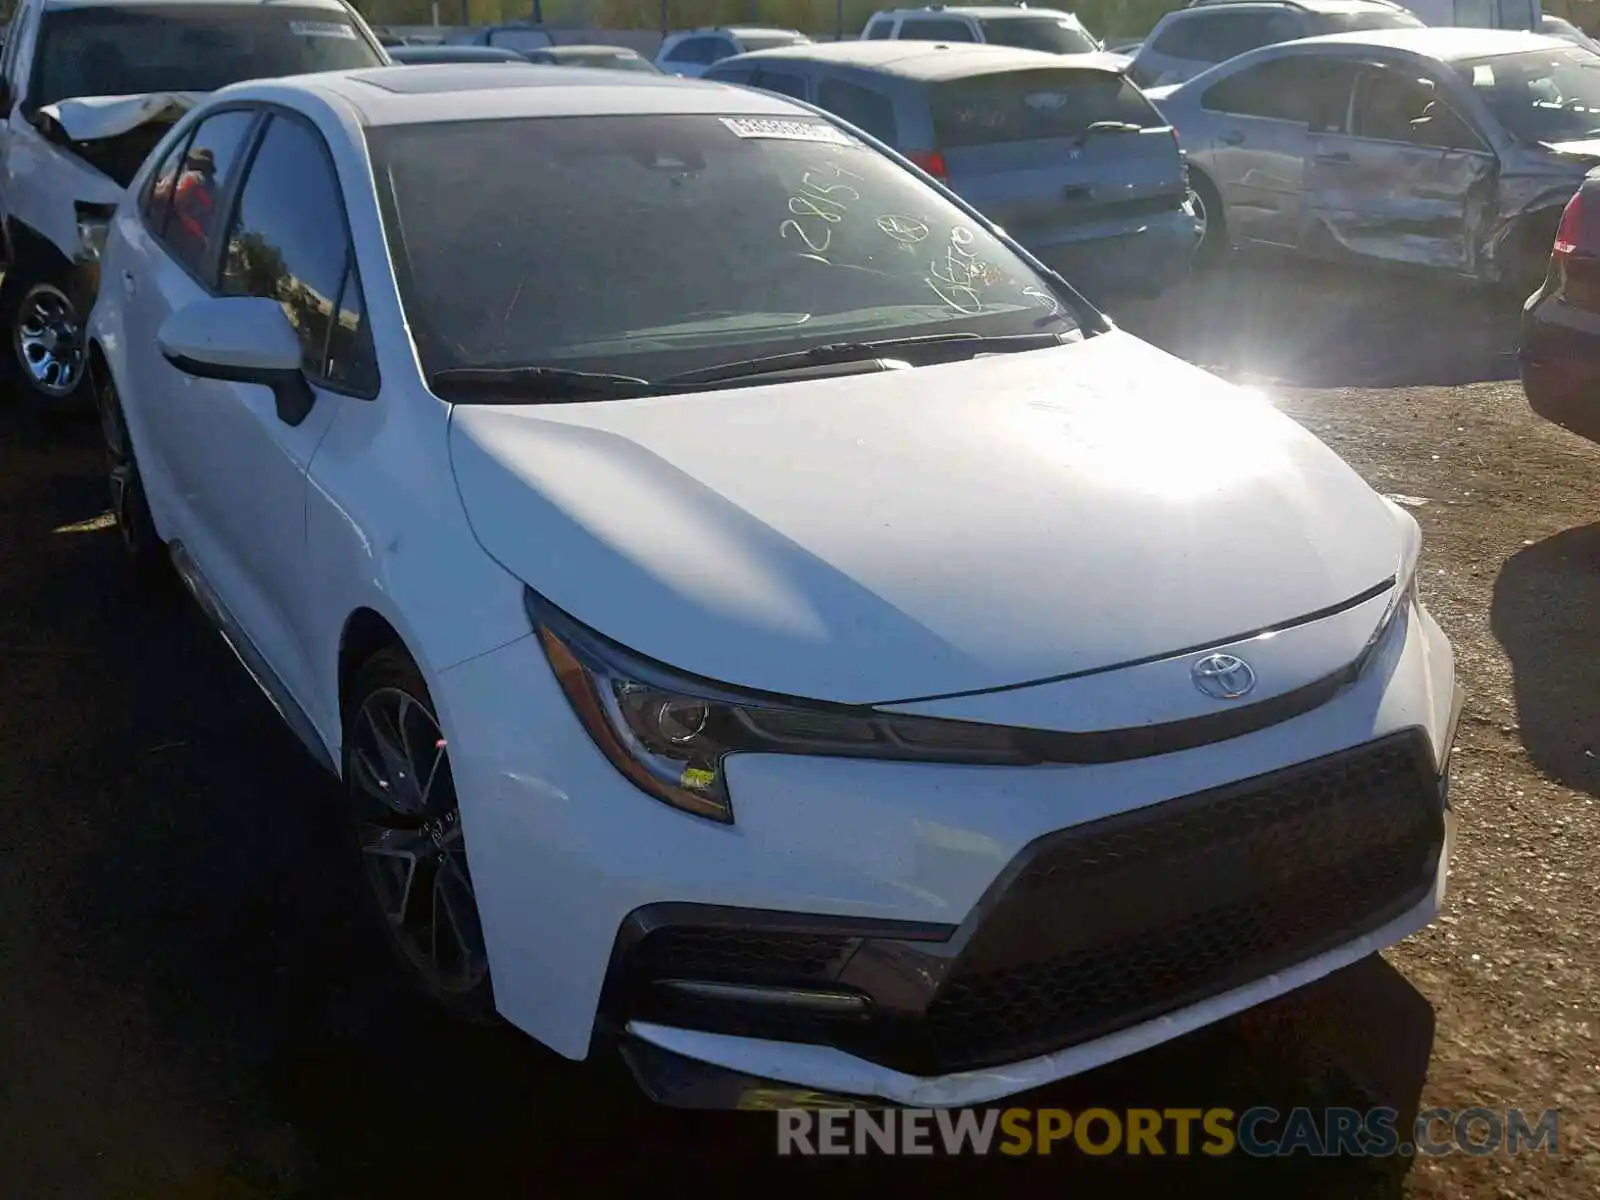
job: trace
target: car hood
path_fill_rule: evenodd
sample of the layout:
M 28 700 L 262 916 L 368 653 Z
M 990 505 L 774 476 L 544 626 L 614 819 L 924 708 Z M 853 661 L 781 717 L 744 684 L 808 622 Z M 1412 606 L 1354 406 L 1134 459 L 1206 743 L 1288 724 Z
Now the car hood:
M 947 365 L 668 397 L 541 406 L 457 406 L 451 415 L 451 456 L 468 520 L 486 551 L 550 602 L 611 639 L 680 670 L 727 683 L 842 703 L 871 703 L 989 689 L 1098 669 L 1227 641 L 1338 605 L 1394 575 L 1404 543 L 1393 509 L 1325 446 L 1255 393 L 1234 387 L 1116 330 L 1069 346 Z

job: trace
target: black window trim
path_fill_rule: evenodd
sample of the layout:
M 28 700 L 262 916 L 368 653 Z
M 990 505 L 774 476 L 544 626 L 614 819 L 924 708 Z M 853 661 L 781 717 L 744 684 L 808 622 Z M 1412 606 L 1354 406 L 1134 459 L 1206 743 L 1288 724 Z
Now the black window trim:
M 216 284 L 206 288 L 211 295 L 220 295 L 221 263 L 244 181 L 248 179 L 272 118 L 282 118 L 298 124 L 311 135 L 334 183 L 346 253 L 335 302 L 341 302 L 350 278 L 353 274 L 361 287 L 363 306 L 363 324 L 373 351 L 371 355 L 373 381 L 370 390 L 350 388 L 330 381 L 319 371 L 316 375 L 301 368 L 307 382 L 318 390 L 354 399 L 375 401 L 381 392 L 382 378 L 368 307 L 366 285 L 362 282 L 349 217 L 348 204 L 332 153 L 322 133 L 311 120 L 296 110 L 273 102 L 237 106 L 257 108 L 257 120 L 249 134 L 250 143 L 242 162 L 242 167 L 229 182 L 219 200 L 218 209 L 225 216 L 220 226 L 221 236 L 208 246 L 203 263 Z M 327 364 L 327 345 L 325 340 L 321 358 L 322 368 Z M 330 318 L 337 321 L 337 310 Z

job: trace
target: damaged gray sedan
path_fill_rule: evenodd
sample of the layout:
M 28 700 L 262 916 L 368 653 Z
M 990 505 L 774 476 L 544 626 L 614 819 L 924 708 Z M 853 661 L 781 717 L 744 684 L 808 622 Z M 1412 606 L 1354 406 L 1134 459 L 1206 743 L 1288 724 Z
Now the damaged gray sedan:
M 1201 255 L 1213 255 L 1231 246 L 1269 246 L 1317 257 L 1376 259 L 1418 265 L 1531 291 L 1542 278 L 1562 208 L 1600 158 L 1600 55 L 1565 40 L 1522 32 L 1460 28 L 1407 28 L 1311 38 L 1267 47 L 1232 59 L 1180 85 L 1147 93 L 1177 130 L 1188 157 L 1193 202 L 1206 221 Z

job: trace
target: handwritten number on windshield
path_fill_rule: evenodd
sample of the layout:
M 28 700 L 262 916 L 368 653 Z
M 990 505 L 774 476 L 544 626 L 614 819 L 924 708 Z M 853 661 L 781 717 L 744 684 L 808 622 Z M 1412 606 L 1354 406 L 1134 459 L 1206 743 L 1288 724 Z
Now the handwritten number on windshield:
M 972 231 L 962 226 L 956 226 L 951 231 L 950 240 L 942 259 L 933 261 L 927 281 L 932 290 L 947 304 L 958 313 L 971 316 L 979 315 L 984 311 L 982 300 L 973 284 L 986 282 L 987 266 L 977 259 L 975 251 L 969 248 L 976 239 Z
M 852 186 L 838 181 L 848 178 L 860 181 L 861 177 L 832 162 L 823 162 L 804 172 L 797 193 L 788 198 L 787 207 L 792 217 L 781 222 L 779 229 L 782 238 L 797 237 L 809 251 L 804 256 L 827 264 L 829 260 L 821 257 L 831 246 L 832 228 L 841 222 L 849 204 L 860 199 L 860 192 Z

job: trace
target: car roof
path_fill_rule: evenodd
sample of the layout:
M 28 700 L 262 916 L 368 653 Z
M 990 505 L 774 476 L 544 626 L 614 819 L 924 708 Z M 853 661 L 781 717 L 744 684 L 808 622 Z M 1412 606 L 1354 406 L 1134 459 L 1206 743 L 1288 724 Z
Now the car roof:
M 603 53 L 623 57 L 641 57 L 636 50 L 629 47 L 609 44 L 569 43 L 540 48 L 539 52 L 559 55 L 568 53 L 593 55 Z
M 725 33 L 736 37 L 777 33 L 804 36 L 800 30 L 788 27 L 749 25 L 730 26 L 726 25 L 703 26 L 690 30 L 683 31 L 677 36 L 686 36 L 710 33 Z
M 1550 48 L 1570 48 L 1572 43 L 1556 37 L 1524 31 L 1460 27 L 1410 27 L 1325 35 L 1299 40 L 1294 45 L 1320 44 L 1370 46 L 1400 50 L 1448 62 Z
M 353 10 L 339 0 L 45 0 L 44 8 L 53 11 L 88 8 L 157 8 L 206 7 L 271 7 L 302 9 L 318 9 L 348 14 Z
M 1032 67 L 1065 67 L 1121 71 L 1126 60 L 1102 54 L 1065 55 L 989 44 L 967 43 L 944 43 L 910 40 L 882 40 L 821 43 L 759 51 L 737 56 L 737 61 L 809 61 L 871 70 L 907 79 L 930 82 Z
M 1024 6 L 949 6 L 936 5 L 879 10 L 874 16 L 905 16 L 929 14 L 953 14 L 988 19 L 1019 17 L 1069 17 L 1075 15 L 1068 11 L 1052 8 L 1036 8 Z
M 711 81 L 689 80 L 658 74 L 618 72 L 609 68 L 565 67 L 558 70 L 533 64 L 460 63 L 388 66 L 304 75 L 232 85 L 215 96 L 291 105 L 311 97 L 336 102 L 368 127 L 453 121 L 572 116 L 710 114 L 816 118 L 815 113 L 775 94 Z
M 398 61 L 425 63 L 522 62 L 527 61 L 520 53 L 499 47 L 472 45 L 400 45 L 387 48 L 392 56 Z

